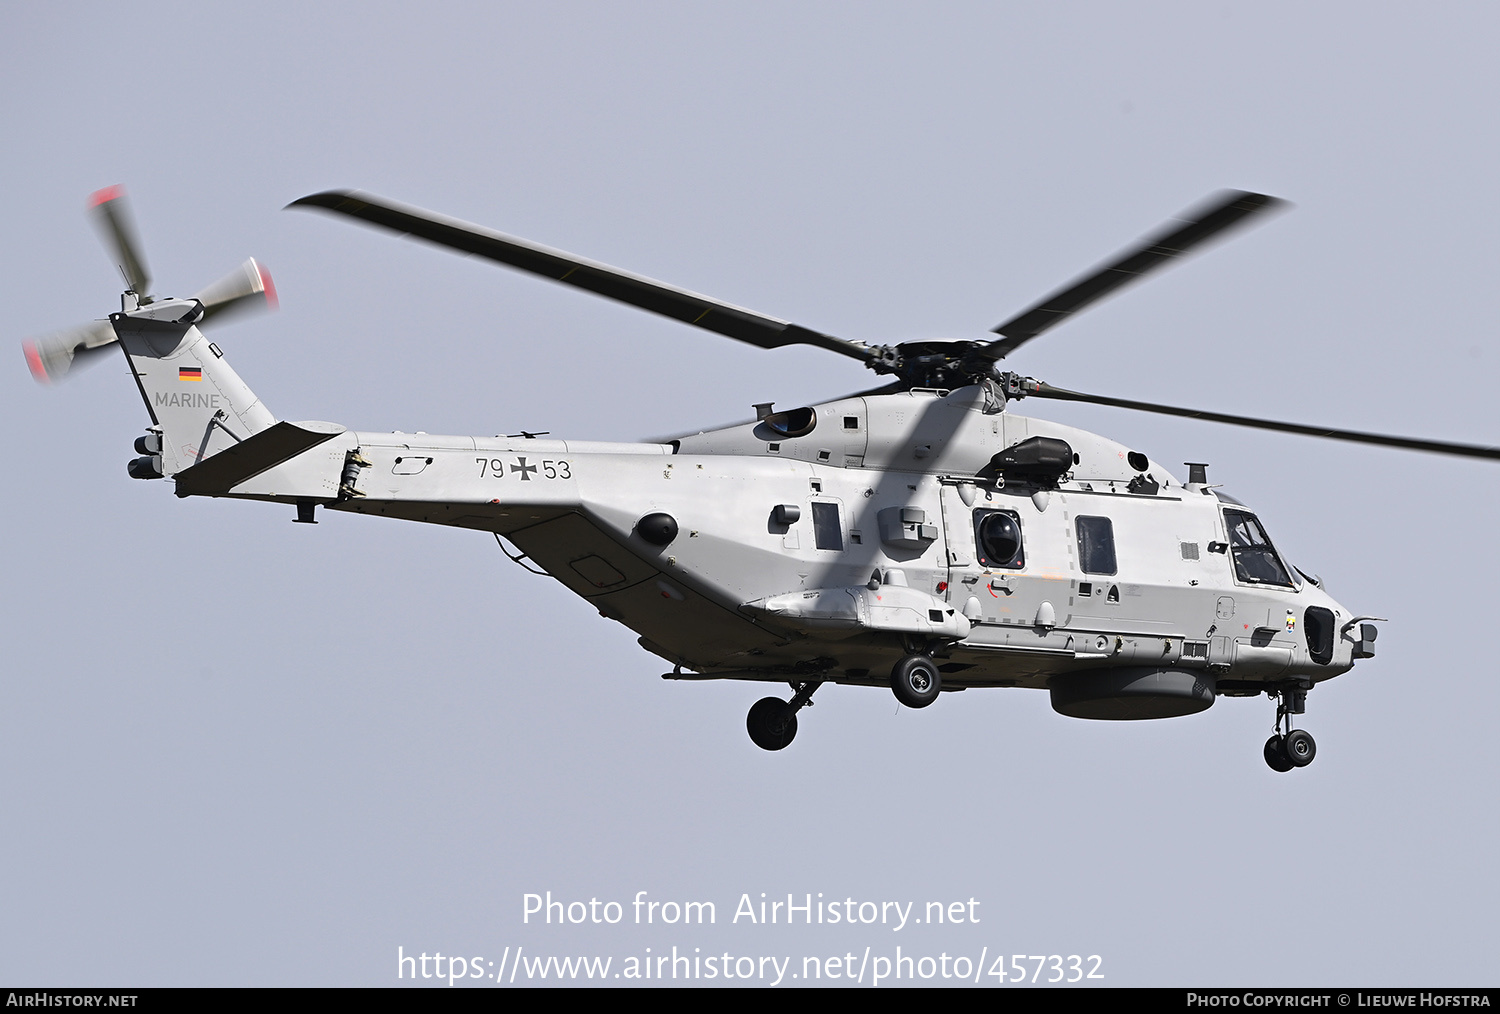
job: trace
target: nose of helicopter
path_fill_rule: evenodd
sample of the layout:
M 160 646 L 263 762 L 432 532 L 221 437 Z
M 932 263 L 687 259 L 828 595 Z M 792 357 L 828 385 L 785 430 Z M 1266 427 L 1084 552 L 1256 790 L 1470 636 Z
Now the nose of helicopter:
M 1348 671 L 1357 660 L 1374 657 L 1374 645 L 1378 632 L 1375 622 L 1384 618 L 1357 614 L 1335 601 L 1322 587 L 1309 583 L 1305 590 L 1307 602 L 1303 612 L 1303 624 L 1306 646 L 1314 668 L 1331 676 Z

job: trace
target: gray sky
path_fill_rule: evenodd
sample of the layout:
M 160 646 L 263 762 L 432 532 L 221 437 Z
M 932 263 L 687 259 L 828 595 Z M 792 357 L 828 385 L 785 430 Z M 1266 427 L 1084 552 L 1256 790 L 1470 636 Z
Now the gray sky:
M 1163 462 L 1210 461 L 1210 478 L 1258 509 L 1279 546 L 1350 608 L 1387 617 L 1374 659 L 1310 695 L 1316 764 L 1278 777 L 1259 758 L 1274 712 L 1268 701 L 1223 699 L 1205 715 L 1157 723 L 1084 723 L 1053 714 L 1044 693 L 976 690 L 910 713 L 884 691 L 825 687 L 788 751 L 762 754 L 743 730 L 760 685 L 663 683 L 661 662 L 554 582 L 520 572 L 481 534 L 346 516 L 295 527 L 286 507 L 173 498 L 169 484 L 130 481 L 123 468 L 147 416 L 120 365 L 109 360 L 56 391 L 34 386 L 17 349 L 0 377 L 0 419 L 9 435 L 0 717 L 0 982 L 33 984 L 394 984 L 397 949 L 499 958 L 505 949 L 624 958 L 671 950 L 748 955 L 1099 954 L 1107 985 L 1494 984 L 1497 886 L 1495 608 L 1497 467 L 1052 403 L 1023 410 L 1109 434 Z M 1073 389 L 1352 428 L 1497 444 L 1500 76 L 1493 5 L 1297 4 L 274 4 L 16 5 L 0 15 L 1 265 L 11 342 L 111 311 L 120 287 L 82 212 L 91 190 L 127 185 L 160 293 L 189 294 L 254 254 L 276 275 L 282 312 L 214 334 L 239 372 L 277 415 L 367 428 L 635 439 L 742 419 L 759 400 L 790 407 L 869 386 L 858 364 L 810 348 L 764 352 L 504 270 L 282 205 L 321 188 L 359 186 L 854 339 L 972 338 L 1219 187 L 1261 190 L 1297 206 L 1027 345 L 1013 367 Z M 978 900 L 978 926 L 770 926 L 730 923 L 737 900 L 762 893 L 885 902 Z M 617 926 L 523 926 L 522 895 L 550 890 L 559 899 L 627 902 Z M 633 926 L 627 903 L 641 890 L 654 900 L 715 901 L 714 927 Z

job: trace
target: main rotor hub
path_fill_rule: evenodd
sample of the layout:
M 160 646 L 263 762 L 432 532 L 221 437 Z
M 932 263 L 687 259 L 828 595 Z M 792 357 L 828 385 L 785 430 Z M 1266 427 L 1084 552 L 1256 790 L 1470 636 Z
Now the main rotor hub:
M 895 346 L 880 346 L 865 365 L 877 373 L 894 375 L 910 387 L 953 389 L 999 378 L 1000 374 L 994 361 L 978 354 L 984 343 L 960 340 L 927 340 L 901 343 Z

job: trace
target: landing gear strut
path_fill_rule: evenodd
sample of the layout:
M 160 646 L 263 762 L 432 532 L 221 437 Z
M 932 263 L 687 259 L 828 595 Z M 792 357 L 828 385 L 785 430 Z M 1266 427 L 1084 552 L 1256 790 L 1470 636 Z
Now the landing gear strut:
M 1304 767 L 1311 763 L 1316 753 L 1316 745 L 1312 736 L 1304 730 L 1291 728 L 1291 715 L 1305 713 L 1306 688 L 1292 686 L 1269 692 L 1278 698 L 1275 732 L 1267 741 L 1263 750 L 1264 759 L 1271 768 L 1279 772 L 1289 771 L 1294 767 Z
M 764 750 L 773 751 L 782 749 L 791 743 L 797 732 L 797 711 L 812 704 L 811 695 L 821 686 L 821 682 L 790 683 L 795 693 L 790 701 L 783 701 L 775 697 L 763 698 L 750 708 L 747 718 L 747 730 L 753 742 Z

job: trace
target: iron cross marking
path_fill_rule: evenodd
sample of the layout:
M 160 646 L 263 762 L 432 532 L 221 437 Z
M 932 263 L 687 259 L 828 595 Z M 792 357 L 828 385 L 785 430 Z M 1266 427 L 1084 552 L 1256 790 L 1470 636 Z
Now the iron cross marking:
M 531 476 L 530 473 L 537 471 L 537 466 L 533 465 L 527 465 L 525 457 L 520 457 L 517 462 L 512 464 L 511 469 L 513 474 L 519 472 L 523 481 L 530 481 Z

